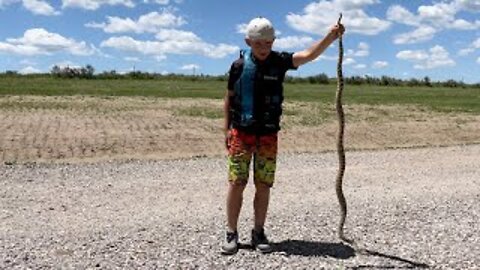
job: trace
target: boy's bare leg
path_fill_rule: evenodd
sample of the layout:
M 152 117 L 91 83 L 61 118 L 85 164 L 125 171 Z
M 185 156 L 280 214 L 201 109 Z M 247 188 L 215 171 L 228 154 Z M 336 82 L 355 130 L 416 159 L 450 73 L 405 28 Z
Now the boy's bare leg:
M 245 188 L 245 184 L 229 183 L 229 186 L 227 196 L 227 222 L 228 230 L 232 232 L 237 231 L 238 220 L 243 200 L 243 192 Z
M 268 185 L 261 183 L 255 183 L 256 189 L 256 191 L 254 199 L 254 228 L 256 231 L 260 231 L 264 226 L 266 218 L 269 202 L 270 188 Z

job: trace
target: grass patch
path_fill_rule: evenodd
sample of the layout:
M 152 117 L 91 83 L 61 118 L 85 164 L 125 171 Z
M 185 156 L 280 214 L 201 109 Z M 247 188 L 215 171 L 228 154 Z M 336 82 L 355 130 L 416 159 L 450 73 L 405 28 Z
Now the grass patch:
M 224 113 L 222 109 L 220 108 L 216 108 L 197 106 L 191 106 L 193 107 L 185 108 L 180 108 L 175 110 L 174 115 L 180 116 L 199 117 L 203 117 L 209 119 L 217 119 L 222 118 L 224 117 Z
M 284 113 L 283 112 L 284 122 L 288 125 L 315 126 L 323 124 L 331 120 L 335 115 L 332 104 L 319 103 L 305 102 L 288 102 L 288 100 L 285 104 Z
M 336 115 L 332 112 L 331 108 L 329 108 L 323 104 L 319 104 L 314 106 L 309 110 L 307 110 L 303 111 L 300 117 L 299 124 L 303 126 L 318 126 L 325 123 L 326 122 L 333 118 Z
M 441 112 L 467 112 L 476 114 L 480 114 L 480 89 L 476 88 L 442 88 L 420 87 L 393 87 L 365 86 L 345 85 L 344 94 L 344 104 L 350 104 L 379 105 L 412 105 L 425 108 L 427 110 L 433 110 Z M 287 84 L 285 92 L 286 99 L 301 101 L 312 102 L 333 103 L 335 99 L 336 85 Z
M 196 98 L 223 99 L 227 83 L 223 81 L 205 80 L 192 81 L 180 80 L 105 80 L 65 79 L 46 77 L 29 77 L 19 76 L 17 77 L 5 77 L 0 80 L 0 96 L 5 95 L 71 96 L 75 95 L 90 96 L 134 96 L 180 98 Z M 392 87 L 345 85 L 344 96 L 344 103 L 348 105 L 411 105 L 428 110 L 433 110 L 441 112 L 466 112 L 480 115 L 480 88 L 472 88 Z M 332 104 L 335 99 L 336 85 L 302 84 L 285 84 L 285 100 L 290 102 L 297 101 L 312 102 L 322 104 Z M 62 107 L 62 104 L 45 104 L 45 106 Z M 33 104 L 25 104 L 21 106 L 37 106 Z M 1 104 L 7 106 L 15 105 Z
M 66 79 L 42 77 L 37 78 L 20 77 L 8 77 L 0 79 L 0 95 L 28 95 L 51 96 L 70 96 L 74 95 L 93 96 L 131 96 L 162 97 L 179 98 L 183 97 L 198 98 L 210 98 L 219 99 L 224 97 L 226 86 L 226 82 L 214 81 L 183 81 L 161 80 L 104 80 Z
M 152 106 L 152 100 L 127 100 L 122 102 L 118 102 L 118 97 L 92 97 L 78 96 L 74 97 L 70 96 L 41 97 L 31 96 L 8 96 L 10 97 L 0 98 L 0 110 L 9 111 L 21 111 L 44 110 L 55 110 L 91 112 L 103 113 L 132 111 L 141 109 L 142 110 Z
M 12 100 L 6 100 L 0 99 L 0 109 L 5 110 L 19 111 L 30 110 L 46 109 L 59 110 L 63 110 L 71 108 L 71 102 L 66 102 L 44 101 L 46 100 L 38 101 L 34 101 Z
M 300 114 L 301 113 L 297 110 L 288 108 L 284 108 L 282 114 L 285 116 L 295 116 Z

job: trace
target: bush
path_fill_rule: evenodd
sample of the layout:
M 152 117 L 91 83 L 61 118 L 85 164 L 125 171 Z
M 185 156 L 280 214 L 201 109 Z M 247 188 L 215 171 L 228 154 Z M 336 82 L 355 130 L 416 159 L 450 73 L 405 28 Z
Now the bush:
M 94 70 L 93 66 L 89 65 L 87 65 L 84 67 L 77 68 L 73 67 L 72 68 L 68 66 L 62 68 L 58 67 L 60 66 L 54 65 L 51 70 L 51 74 L 56 77 L 65 78 L 78 78 L 93 79 L 94 77 Z

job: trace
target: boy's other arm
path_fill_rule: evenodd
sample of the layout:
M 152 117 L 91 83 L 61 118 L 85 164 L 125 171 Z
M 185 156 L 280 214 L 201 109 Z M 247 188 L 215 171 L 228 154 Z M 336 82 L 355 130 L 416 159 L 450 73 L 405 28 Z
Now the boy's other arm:
M 233 91 L 227 89 L 225 93 L 224 102 L 224 132 L 226 136 L 231 123 L 230 108 L 231 104 L 230 103 L 230 97 L 234 95 Z
M 325 51 L 340 35 L 342 35 L 345 30 L 342 24 L 338 24 L 333 26 L 325 37 L 321 40 L 315 43 L 307 49 L 299 52 L 295 52 L 292 57 L 294 67 L 298 67 L 315 59 Z
M 231 124 L 230 105 L 231 107 L 230 100 L 231 98 L 229 97 L 233 96 L 234 92 L 230 90 L 227 89 L 225 94 L 224 101 L 224 126 L 225 144 L 227 151 L 229 147 L 228 143 L 229 139 L 229 129 Z

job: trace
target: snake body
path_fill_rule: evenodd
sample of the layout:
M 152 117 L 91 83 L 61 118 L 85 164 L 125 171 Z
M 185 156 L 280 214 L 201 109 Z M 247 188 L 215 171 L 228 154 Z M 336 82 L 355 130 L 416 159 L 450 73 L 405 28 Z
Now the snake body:
M 343 178 L 346 164 L 345 159 L 344 142 L 344 132 L 345 120 L 344 113 L 342 105 L 342 98 L 344 85 L 342 68 L 343 56 L 343 47 L 342 34 L 338 38 L 338 44 L 339 50 L 337 66 L 337 80 L 336 103 L 336 110 L 338 119 L 339 127 L 337 137 L 337 150 L 338 154 L 339 166 L 337 173 L 336 180 L 336 192 L 337 196 L 340 206 L 341 215 L 340 220 L 338 227 L 338 235 L 340 239 L 346 242 L 350 243 L 354 242 L 351 240 L 346 238 L 343 231 L 346 218 L 347 214 L 347 205 L 345 197 L 343 191 Z M 340 24 L 342 17 L 341 13 L 337 23 Z

